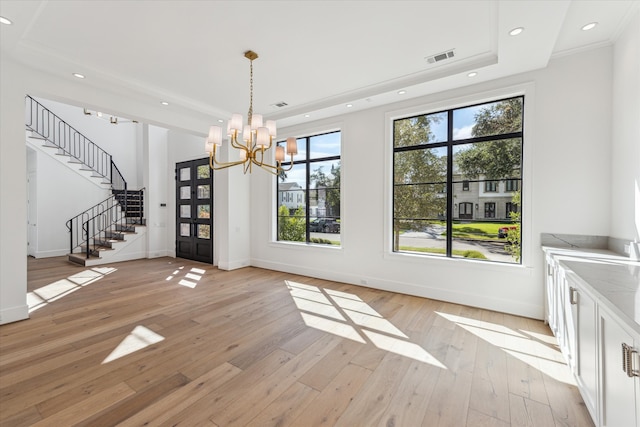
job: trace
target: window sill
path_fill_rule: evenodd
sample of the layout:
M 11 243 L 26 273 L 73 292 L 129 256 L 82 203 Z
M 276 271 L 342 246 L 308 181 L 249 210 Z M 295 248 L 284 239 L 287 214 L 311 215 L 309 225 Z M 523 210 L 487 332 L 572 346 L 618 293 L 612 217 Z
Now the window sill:
M 419 264 L 423 265 L 428 264 L 436 266 L 440 266 L 449 268 L 454 267 L 458 268 L 473 269 L 481 271 L 502 271 L 509 270 L 527 275 L 531 274 L 532 268 L 524 263 L 518 264 L 495 261 L 486 261 L 469 258 L 451 258 L 443 256 L 424 254 L 414 254 L 406 252 L 398 252 L 386 251 L 384 257 L 385 259 L 404 262 L 412 264 Z

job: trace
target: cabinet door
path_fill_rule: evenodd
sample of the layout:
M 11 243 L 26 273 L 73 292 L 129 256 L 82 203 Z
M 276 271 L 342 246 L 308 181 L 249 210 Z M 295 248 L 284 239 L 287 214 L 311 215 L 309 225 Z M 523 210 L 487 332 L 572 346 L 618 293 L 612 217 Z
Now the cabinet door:
M 546 255 L 545 260 L 545 319 L 548 323 L 550 328 L 555 334 L 557 331 L 557 310 L 556 306 L 557 302 L 557 298 L 555 276 L 555 270 L 554 261 L 551 255 Z
M 577 308 L 574 302 L 576 297 L 573 284 L 569 280 L 567 271 L 559 267 L 556 277 L 558 282 L 559 294 L 559 319 L 557 340 L 562 352 L 572 372 L 575 373 L 576 366 L 575 362 L 576 352 Z
M 576 356 L 574 372 L 583 399 L 594 421 L 598 419 L 597 406 L 597 374 L 598 370 L 597 349 L 597 307 L 595 301 L 584 290 L 580 285 L 574 282 L 571 286 L 576 289 L 574 299 L 576 310 L 576 324 L 577 328 L 576 335 Z
M 622 344 L 634 345 L 633 336 L 624 328 L 618 324 L 610 314 L 600 307 L 600 334 L 601 344 L 600 353 L 602 370 L 600 374 L 601 384 L 601 425 L 606 427 L 639 426 L 640 424 L 636 417 L 640 398 L 636 393 L 638 378 L 629 377 L 623 370 L 623 359 Z

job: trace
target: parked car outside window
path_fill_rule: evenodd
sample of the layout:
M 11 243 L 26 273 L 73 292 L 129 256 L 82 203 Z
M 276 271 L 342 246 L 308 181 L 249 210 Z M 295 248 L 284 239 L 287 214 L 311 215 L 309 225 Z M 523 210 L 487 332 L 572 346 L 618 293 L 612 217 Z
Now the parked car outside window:
M 309 221 L 309 231 L 312 232 L 337 233 L 341 232 L 340 231 L 340 223 L 335 220 L 336 219 L 330 218 L 317 218 Z
M 498 237 L 501 238 L 506 238 L 509 232 L 512 231 L 516 230 L 518 228 L 515 226 L 511 226 L 509 227 L 502 227 L 498 229 Z

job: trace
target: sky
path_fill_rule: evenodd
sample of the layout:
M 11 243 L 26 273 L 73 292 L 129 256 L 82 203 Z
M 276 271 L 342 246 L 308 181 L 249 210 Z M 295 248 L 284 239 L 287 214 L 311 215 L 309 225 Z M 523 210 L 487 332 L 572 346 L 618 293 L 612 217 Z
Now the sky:
M 486 107 L 486 104 L 483 105 L 466 107 L 454 110 L 453 136 L 455 140 L 469 138 L 475 121 L 475 115 L 482 108 Z M 332 133 L 312 137 L 312 158 L 340 155 L 341 149 L 340 133 Z M 445 141 L 447 129 L 446 113 L 439 113 L 444 119 L 437 122 L 432 122 L 431 128 L 436 137 L 436 142 Z M 287 172 L 287 178 L 285 182 L 297 182 L 300 186 L 304 187 L 305 181 L 304 167 L 298 166 Z M 304 139 L 298 139 L 298 153 L 293 160 L 301 160 L 305 158 L 306 154 L 306 148 L 304 145 Z M 329 176 L 331 168 L 330 163 L 323 162 L 323 172 Z M 311 173 L 317 168 L 312 166 Z M 339 161 L 332 161 L 337 165 Z M 285 161 L 285 167 L 289 162 Z M 289 159 L 288 154 L 285 159 Z

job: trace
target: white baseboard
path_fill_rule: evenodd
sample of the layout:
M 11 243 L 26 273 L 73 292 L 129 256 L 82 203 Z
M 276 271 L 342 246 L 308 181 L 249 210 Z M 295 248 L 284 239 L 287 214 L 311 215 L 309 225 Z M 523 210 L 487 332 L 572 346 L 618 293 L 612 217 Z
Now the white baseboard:
M 250 266 L 253 265 L 249 259 L 242 259 L 244 260 L 228 261 L 218 261 L 218 268 L 222 270 L 229 271 Z
M 0 310 L 0 325 L 14 322 L 27 319 L 29 318 L 29 308 L 25 303 L 25 305 L 14 307 L 12 307 Z
M 53 257 L 65 256 L 69 254 L 69 249 L 67 248 L 65 249 L 52 250 L 44 251 L 37 251 L 34 256 L 35 259 Z
M 448 289 L 436 288 L 423 284 L 411 283 L 387 280 L 374 277 L 364 277 L 323 269 L 317 269 L 263 260 L 253 259 L 251 265 L 257 267 L 327 280 L 340 282 L 360 286 L 421 297 L 491 310 L 506 313 L 543 320 L 544 306 L 525 302 L 504 299 L 482 294 L 470 294 Z

